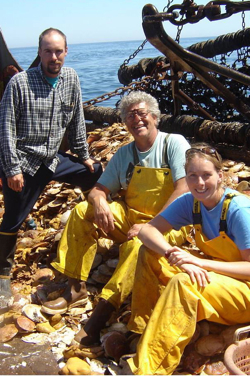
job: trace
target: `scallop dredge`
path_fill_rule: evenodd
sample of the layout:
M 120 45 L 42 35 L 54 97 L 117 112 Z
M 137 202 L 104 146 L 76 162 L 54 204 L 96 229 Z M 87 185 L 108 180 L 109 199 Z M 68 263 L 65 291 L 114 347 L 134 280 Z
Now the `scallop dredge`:
M 210 2 L 206 5 L 197 5 L 191 0 L 185 0 L 181 5 L 167 5 L 161 13 L 154 6 L 149 4 L 145 5 L 142 11 L 142 24 L 146 39 L 138 48 L 120 67 L 118 73 L 119 80 L 124 86 L 89 101 L 83 102 L 86 119 L 101 123 L 113 123 L 119 121 L 119 114 L 116 109 L 94 106 L 116 95 L 120 95 L 133 90 L 144 90 L 154 96 L 158 101 L 163 115 L 159 126 L 160 130 L 173 133 L 179 133 L 194 141 L 205 141 L 217 147 L 223 157 L 242 161 L 249 163 L 250 132 L 249 127 L 250 114 L 249 109 L 249 86 L 250 28 L 245 28 L 245 14 L 250 8 L 250 1 L 237 2 L 231 1 L 216 1 Z M 181 32 L 185 24 L 194 24 L 201 21 L 205 18 L 212 22 L 222 20 L 240 12 L 242 16 L 242 29 L 233 33 L 222 35 L 213 40 L 209 40 L 192 45 L 185 50 L 179 43 Z M 141 59 L 136 65 L 127 65 L 143 48 L 148 41 L 164 55 L 162 56 Z M 174 41 L 163 28 L 163 21 L 167 21 L 177 26 L 177 35 Z M 234 55 L 236 60 L 231 62 Z

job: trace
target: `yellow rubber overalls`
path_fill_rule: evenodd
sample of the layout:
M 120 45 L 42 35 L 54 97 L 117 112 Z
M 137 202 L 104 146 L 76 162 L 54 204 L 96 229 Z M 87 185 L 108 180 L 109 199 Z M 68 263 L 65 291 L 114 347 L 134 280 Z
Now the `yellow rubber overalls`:
M 119 261 L 116 270 L 110 281 L 105 287 L 101 295 L 104 299 L 109 300 L 117 309 L 132 290 L 138 253 L 141 243 L 137 237 L 127 242 L 127 233 L 133 224 L 140 223 L 145 223 L 152 219 L 162 208 L 172 193 L 174 189 L 171 171 L 169 168 L 147 168 L 135 165 L 134 170 L 125 195 L 125 200 L 114 201 L 109 204 L 115 220 L 115 229 L 105 236 L 119 243 L 124 243 L 120 246 Z M 94 213 L 92 205 L 86 202 L 82 202 L 74 208 L 64 230 L 58 247 L 57 258 L 52 264 L 54 268 L 70 277 L 85 281 L 87 280 L 97 249 L 97 240 L 100 235 L 97 227 L 94 223 Z M 182 231 L 171 231 L 168 235 L 169 242 L 172 244 L 181 245 L 185 240 L 185 229 Z
M 143 256 L 138 262 L 137 271 L 144 275 L 142 279 L 136 279 L 133 291 L 132 311 L 133 315 L 129 324 L 129 328 L 139 332 L 147 322 L 146 328 L 138 344 L 136 356 L 128 360 L 131 369 L 134 374 L 150 375 L 154 374 L 171 375 L 178 365 L 184 350 L 194 334 L 197 322 L 204 319 L 227 325 L 250 322 L 250 282 L 239 280 L 213 272 L 209 272 L 212 281 L 205 287 L 199 287 L 196 282 L 193 285 L 188 274 L 180 271 L 177 267 L 171 267 L 164 257 L 155 258 L 152 251 L 148 252 L 144 248 Z M 202 232 L 200 224 L 196 223 L 195 228 L 195 237 L 197 245 L 204 253 L 213 259 L 220 261 L 242 261 L 241 255 L 235 243 L 226 235 L 225 230 L 221 227 L 220 236 L 209 241 Z M 149 320 L 149 310 L 148 299 L 150 302 L 151 291 L 155 292 L 163 287 L 164 281 L 166 286 L 157 303 Z M 226 214 L 231 197 L 225 199 L 222 211 L 221 226 L 225 224 Z M 147 303 L 146 307 L 141 305 L 141 301 L 136 300 L 140 294 L 146 293 L 140 288 L 147 285 L 147 294 L 143 299 Z M 145 271 L 146 262 L 152 265 L 148 270 L 149 276 Z M 199 213 L 199 203 L 195 202 L 196 208 Z M 155 287 L 157 278 L 159 287 Z

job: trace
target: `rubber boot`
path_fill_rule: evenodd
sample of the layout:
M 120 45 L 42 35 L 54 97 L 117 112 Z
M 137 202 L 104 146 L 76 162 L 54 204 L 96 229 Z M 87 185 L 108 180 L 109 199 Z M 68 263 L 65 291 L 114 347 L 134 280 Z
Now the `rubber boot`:
M 77 280 L 78 279 L 68 278 L 68 285 L 64 292 L 62 296 L 54 300 L 43 303 L 41 310 L 46 313 L 54 315 L 54 314 L 59 313 L 61 314 L 67 312 L 68 309 L 79 306 L 86 303 L 88 300 L 88 296 L 85 282 Z
M 11 303 L 12 294 L 11 287 L 11 276 L 10 278 L 12 264 L 13 264 L 15 250 L 16 246 L 17 234 L 12 235 L 1 233 L 0 236 L 0 308 L 1 312 L 8 309 L 8 308 Z
M 0 233 L 0 271 L 1 273 L 2 267 L 6 267 L 6 262 L 10 263 L 11 267 L 14 259 L 15 250 L 16 248 L 17 234 L 10 234 Z
M 100 299 L 91 316 L 85 325 L 83 329 L 82 329 L 76 334 L 75 339 L 79 343 L 84 346 L 91 346 L 100 343 L 100 333 L 102 329 L 106 326 L 106 323 L 110 318 L 113 312 L 115 311 L 115 307 L 109 302 L 103 299 Z

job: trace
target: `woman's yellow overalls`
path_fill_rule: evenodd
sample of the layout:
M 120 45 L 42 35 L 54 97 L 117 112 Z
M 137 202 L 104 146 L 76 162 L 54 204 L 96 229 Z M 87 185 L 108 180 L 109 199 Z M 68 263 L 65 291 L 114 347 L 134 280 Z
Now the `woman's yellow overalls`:
M 120 246 L 119 261 L 115 272 L 108 283 L 102 291 L 101 297 L 107 300 L 117 308 L 118 308 L 132 290 L 138 254 L 141 243 L 137 237 L 127 242 L 127 233 L 133 224 L 145 223 L 152 219 L 162 208 L 172 193 L 174 189 L 171 171 L 169 168 L 149 168 L 139 166 L 135 166 L 124 200 L 114 201 L 109 204 L 115 220 L 115 230 L 106 235 L 101 232 L 101 236 L 104 236 L 113 240 L 117 243 L 124 243 Z M 77 205 L 73 210 L 64 230 L 58 247 L 57 258 L 52 264 L 55 269 L 70 277 L 85 281 L 87 280 L 97 249 L 97 241 L 100 236 L 100 231 L 94 223 L 94 213 L 92 205 L 85 201 Z M 168 241 L 174 245 L 181 245 L 185 241 L 186 229 L 178 231 L 172 230 L 167 236 Z M 164 157 L 163 162 L 165 165 L 165 159 L 166 151 L 164 150 Z
M 138 344 L 136 357 L 127 360 L 133 373 L 143 375 L 159 374 L 170 375 L 178 365 L 184 350 L 195 332 L 197 322 L 205 319 L 227 325 L 250 322 L 250 282 L 243 281 L 213 272 L 209 272 L 212 281 L 205 287 L 199 287 L 196 283 L 192 283 L 188 274 L 180 271 L 177 267 L 170 266 L 165 258 L 159 256 L 153 252 L 141 247 L 136 273 L 139 273 L 134 283 L 132 306 L 132 315 L 129 325 L 129 329 L 140 333 L 146 328 Z M 242 261 L 241 255 L 235 243 L 226 235 L 225 230 L 221 230 L 219 236 L 211 240 L 207 239 L 201 230 L 200 218 L 195 225 L 195 238 L 198 248 L 213 259 L 220 261 Z M 231 197 L 225 199 L 222 211 L 221 226 L 225 225 L 226 216 Z M 196 214 L 200 213 L 199 204 L 196 200 L 194 206 Z

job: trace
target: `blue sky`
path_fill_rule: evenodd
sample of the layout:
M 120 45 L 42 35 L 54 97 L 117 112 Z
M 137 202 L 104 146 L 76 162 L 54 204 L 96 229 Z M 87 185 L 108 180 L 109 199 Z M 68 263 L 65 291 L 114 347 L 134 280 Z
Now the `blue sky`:
M 0 25 L 7 44 L 10 48 L 19 47 L 32 47 L 37 46 L 39 34 L 48 27 L 54 27 L 63 31 L 66 35 L 68 40 L 68 44 L 117 41 L 138 40 L 144 40 L 145 36 L 141 25 L 142 21 L 141 14 L 143 6 L 151 1 L 143 0 L 62 0 L 58 1 L 44 0 L 16 0 L 8 1 L 0 0 L 1 8 L 1 16 Z M 241 29 L 241 13 L 224 20 L 211 22 L 205 19 L 196 24 L 184 26 L 181 37 L 199 37 L 216 36 Z M 165 29 L 169 35 L 175 38 L 176 34 L 176 27 L 169 22 L 164 22 Z M 157 8 L 160 13 L 167 4 L 167 0 L 156 0 L 152 3 Z M 209 1 L 197 0 L 197 4 L 207 4 Z M 174 0 L 172 4 L 182 4 L 181 0 Z M 246 12 L 246 26 L 250 14 Z M 225 11 L 224 6 L 221 10 Z

